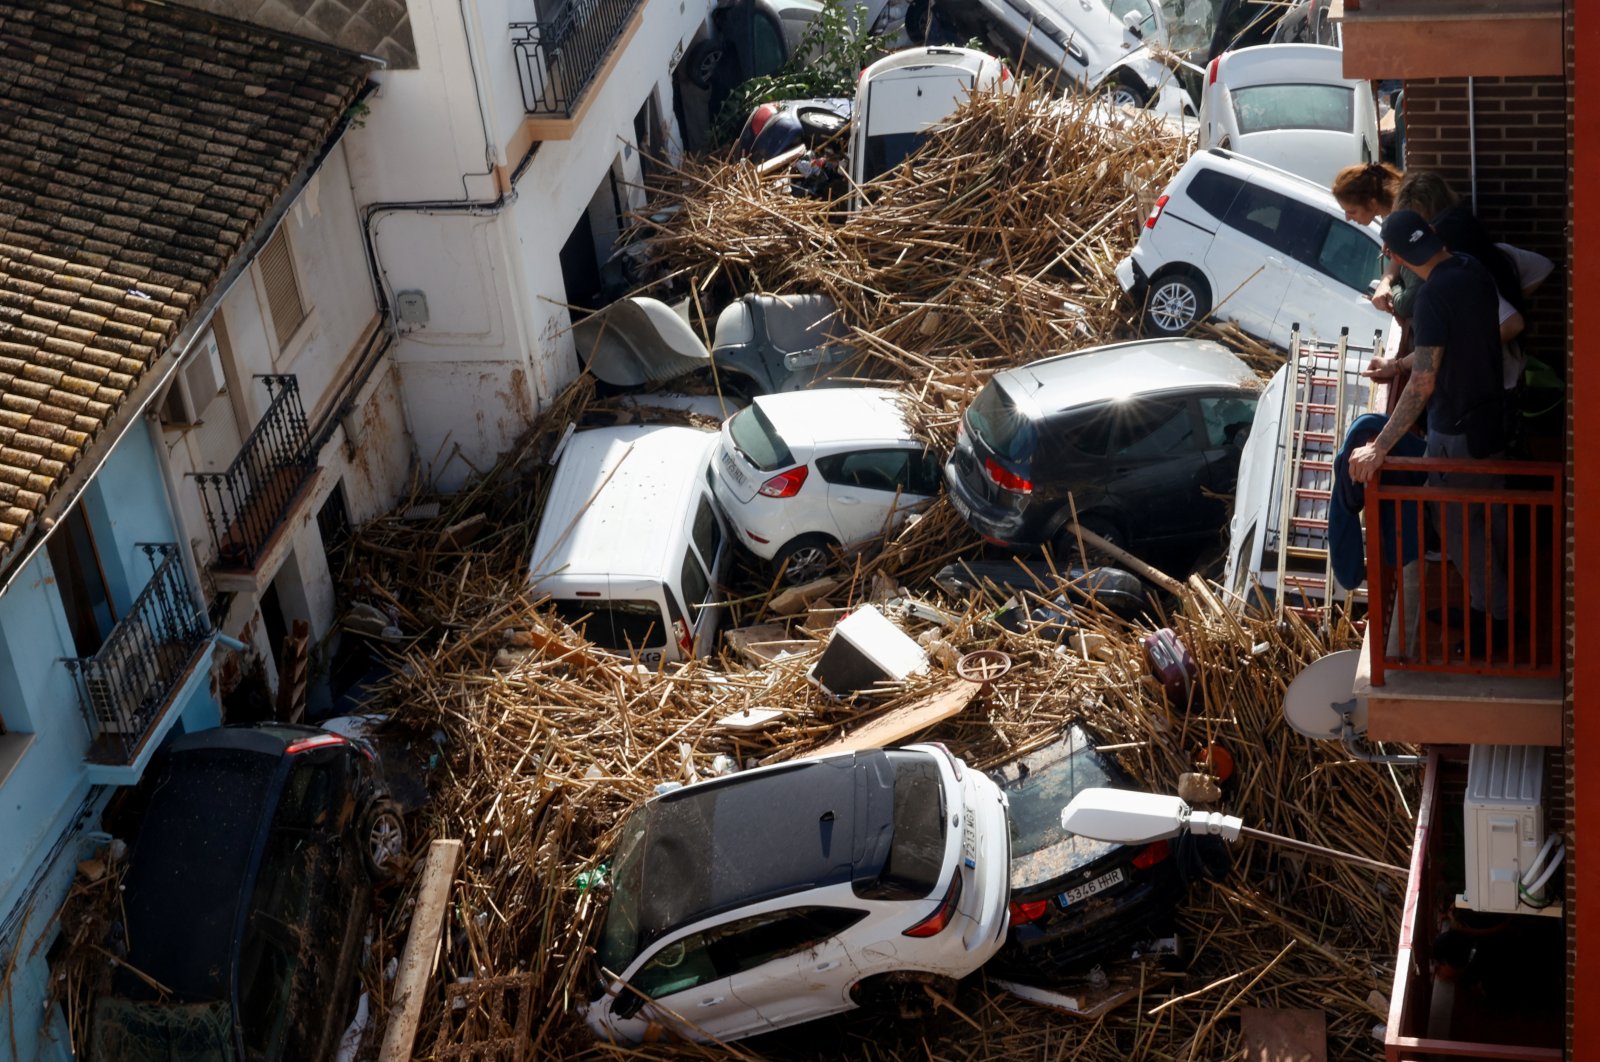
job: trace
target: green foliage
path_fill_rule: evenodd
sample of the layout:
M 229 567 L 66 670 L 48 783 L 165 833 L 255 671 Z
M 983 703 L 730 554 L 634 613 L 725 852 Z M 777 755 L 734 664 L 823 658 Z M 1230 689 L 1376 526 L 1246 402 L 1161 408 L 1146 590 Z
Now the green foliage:
M 723 103 L 714 123 L 718 141 L 726 142 L 735 138 L 751 110 L 763 102 L 800 98 L 853 96 L 860 70 L 887 52 L 883 39 L 866 33 L 866 7 L 862 5 L 847 6 L 846 0 L 827 0 L 817 19 L 808 26 L 798 48 L 785 65 L 773 74 L 756 77 L 733 89 Z

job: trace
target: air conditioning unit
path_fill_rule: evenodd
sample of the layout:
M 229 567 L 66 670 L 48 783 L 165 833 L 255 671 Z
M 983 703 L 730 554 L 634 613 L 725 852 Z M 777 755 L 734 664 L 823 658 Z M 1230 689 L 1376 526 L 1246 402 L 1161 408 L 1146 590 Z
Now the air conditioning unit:
M 208 331 L 201 339 L 197 350 L 174 377 L 160 407 L 160 419 L 166 425 L 188 427 L 199 424 L 204 413 L 211 403 L 226 387 L 221 361 L 220 348 L 214 331 Z
M 1466 893 L 1457 900 L 1464 906 L 1481 912 L 1532 913 L 1540 909 L 1547 886 L 1532 891 L 1521 884 L 1540 856 L 1546 835 L 1544 797 L 1546 750 L 1537 746 L 1471 746 L 1464 809 Z

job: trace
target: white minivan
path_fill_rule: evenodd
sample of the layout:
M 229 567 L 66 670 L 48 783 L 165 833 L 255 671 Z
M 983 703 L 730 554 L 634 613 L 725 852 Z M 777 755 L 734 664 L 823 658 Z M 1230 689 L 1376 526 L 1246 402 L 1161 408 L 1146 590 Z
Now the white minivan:
M 708 652 L 722 614 L 721 584 L 729 550 L 728 534 L 709 487 L 707 469 L 720 435 L 684 426 L 632 425 L 575 432 L 563 447 L 531 553 L 529 583 L 533 596 L 548 598 L 557 615 L 597 647 L 653 666 Z
M 1142 301 L 1147 334 L 1177 337 L 1208 317 L 1235 322 L 1243 331 L 1286 349 L 1296 323 L 1305 337 L 1333 342 L 1345 327 L 1353 338 L 1388 331 L 1393 319 L 1369 302 L 1373 282 L 1381 275 L 1379 226 L 1348 222 L 1331 192 L 1305 178 L 1215 147 L 1193 155 L 1156 201 L 1131 255 L 1115 267 L 1123 289 Z
M 974 92 L 1016 93 L 1016 81 L 1002 60 L 970 48 L 929 46 L 901 50 L 872 63 L 860 75 L 854 104 L 849 152 L 854 206 L 861 205 L 860 186 L 893 169 L 923 143 L 929 130 L 955 113 Z

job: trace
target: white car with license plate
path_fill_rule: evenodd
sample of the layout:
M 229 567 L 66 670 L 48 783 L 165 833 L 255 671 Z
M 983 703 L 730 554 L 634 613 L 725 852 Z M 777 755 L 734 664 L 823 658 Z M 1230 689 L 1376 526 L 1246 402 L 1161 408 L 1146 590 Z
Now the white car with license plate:
M 1343 50 L 1321 44 L 1267 44 L 1223 53 L 1209 64 L 1201 98 L 1198 147 L 1229 149 L 1329 187 L 1343 167 L 1371 162 L 1379 156 L 1380 147 L 1376 103 L 1370 82 L 1343 76 Z
M 1370 346 L 1375 334 L 1386 333 L 1394 319 L 1370 303 L 1371 284 L 1379 278 L 1381 241 L 1377 224 L 1362 226 L 1349 221 L 1328 189 L 1284 170 L 1214 147 L 1193 155 L 1156 200 L 1130 256 L 1119 263 L 1115 272 L 1124 290 L 1142 303 L 1147 335 L 1180 336 L 1208 317 L 1234 322 L 1245 332 L 1286 349 L 1296 323 L 1304 337 L 1332 342 L 1348 327 L 1351 345 Z
M 740 542 L 759 558 L 781 567 L 790 583 L 813 578 L 832 564 L 835 548 L 857 546 L 885 533 L 911 512 L 926 505 L 939 491 L 940 461 L 913 432 L 905 417 L 901 393 L 890 389 L 841 387 L 759 396 L 723 424 L 720 444 L 707 472 L 715 496 Z
M 848 753 L 756 769 L 674 790 L 650 799 L 625 822 L 608 877 L 610 900 L 596 958 L 600 973 L 584 1016 L 597 1037 L 633 1044 L 669 1035 L 689 1040 L 723 1042 L 783 1028 L 857 1007 L 926 1002 L 925 984 L 946 989 L 991 959 L 1006 938 L 1009 846 L 1005 798 L 996 784 L 937 744 Z

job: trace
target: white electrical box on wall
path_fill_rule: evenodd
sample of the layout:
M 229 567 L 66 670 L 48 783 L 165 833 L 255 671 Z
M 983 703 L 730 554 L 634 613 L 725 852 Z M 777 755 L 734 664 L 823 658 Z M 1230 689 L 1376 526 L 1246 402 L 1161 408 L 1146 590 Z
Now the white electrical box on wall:
M 1525 903 L 1519 893 L 1519 883 L 1536 859 L 1545 840 L 1544 782 L 1545 778 L 1545 749 L 1537 746 L 1475 745 L 1470 750 L 1464 812 L 1466 894 L 1459 901 L 1468 908 L 1482 912 L 1533 913 L 1541 908 Z M 1542 903 L 1547 887 L 1530 894 L 1535 904 Z

